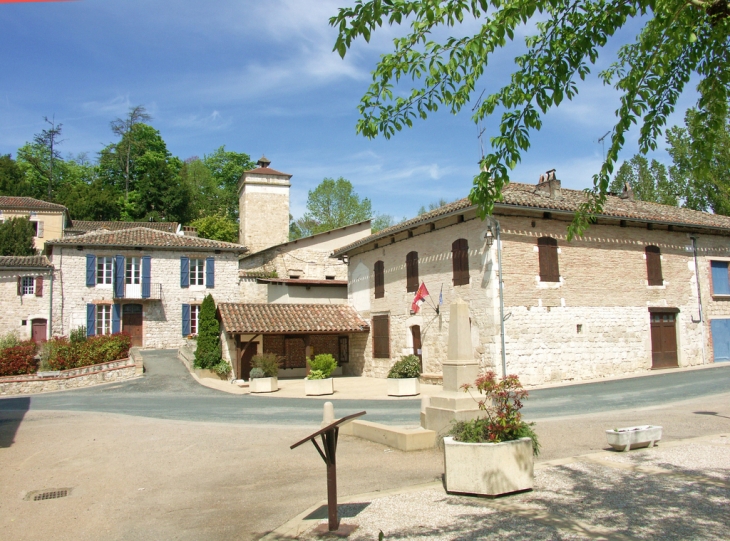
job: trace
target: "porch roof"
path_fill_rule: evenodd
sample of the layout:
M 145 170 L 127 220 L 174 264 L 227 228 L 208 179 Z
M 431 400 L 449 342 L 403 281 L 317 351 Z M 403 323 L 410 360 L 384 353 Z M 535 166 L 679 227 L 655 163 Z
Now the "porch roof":
M 340 333 L 356 333 L 369 331 L 369 324 L 362 319 L 352 307 L 342 304 L 264 304 L 220 303 L 217 309 L 224 331 L 234 334 L 317 334 Z

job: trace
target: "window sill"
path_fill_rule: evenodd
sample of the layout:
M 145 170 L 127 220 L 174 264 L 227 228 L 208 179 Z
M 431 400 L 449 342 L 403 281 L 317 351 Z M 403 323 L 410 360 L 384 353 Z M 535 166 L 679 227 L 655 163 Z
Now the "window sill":
M 713 294 L 711 295 L 713 299 L 714 300 L 730 300 L 730 294 Z
M 647 289 L 652 290 L 665 290 L 667 285 L 666 282 L 665 284 L 659 285 L 646 285 Z M 730 295 L 727 296 L 730 297 Z
M 557 289 L 562 287 L 563 283 L 562 278 L 561 280 L 556 282 L 552 282 L 540 281 L 538 277 L 537 285 L 538 289 Z
M 100 289 L 111 290 L 113 286 L 111 285 L 113 284 L 96 284 L 95 289 Z

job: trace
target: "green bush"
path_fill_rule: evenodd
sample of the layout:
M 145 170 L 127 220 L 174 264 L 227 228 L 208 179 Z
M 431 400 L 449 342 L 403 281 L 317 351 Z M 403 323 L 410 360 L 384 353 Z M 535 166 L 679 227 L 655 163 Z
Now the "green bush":
M 38 360 L 36 359 L 37 345 L 33 340 L 28 340 L 13 346 L 4 348 L 0 353 L 0 376 L 6 376 L 30 374 L 38 371 Z
M 409 356 L 404 356 L 392 366 L 387 376 L 389 378 L 399 379 L 408 378 L 416 378 L 420 376 L 420 368 L 421 370 L 420 359 L 414 355 L 407 355 Z
M 6 349 L 13 347 L 18 346 L 21 342 L 18 336 L 17 332 L 13 331 L 6 334 L 0 337 L 0 352 Z
M 262 378 L 266 377 L 264 372 L 262 369 L 258 368 L 252 368 L 249 375 L 250 379 L 253 379 Z
M 265 375 L 260 377 L 278 377 L 278 370 L 281 365 L 281 358 L 273 353 L 264 353 L 262 354 L 258 354 L 252 357 L 251 362 L 252 367 L 261 369 Z
M 221 362 L 220 326 L 216 318 L 216 307 L 212 295 L 208 294 L 202 302 L 199 317 L 199 326 L 196 351 L 194 364 L 196 368 L 211 369 Z
M 330 377 L 332 373 L 338 366 L 336 361 L 331 354 L 321 354 L 314 357 L 314 358 L 308 361 L 310 372 L 306 379 L 325 379 Z
M 80 326 L 70 332 L 69 337 L 71 343 L 75 343 L 84 342 L 87 340 L 87 330 L 86 326 Z
M 217 374 L 222 377 L 227 377 L 231 372 L 231 366 L 226 360 L 221 360 L 219 363 L 210 368 L 213 371 Z
M 123 332 L 111 335 L 103 335 L 90 337 L 82 342 L 73 342 L 65 337 L 59 337 L 49 340 L 44 347 L 43 356 L 43 365 L 53 370 L 65 370 L 98 364 L 127 358 L 131 344 L 131 337 Z

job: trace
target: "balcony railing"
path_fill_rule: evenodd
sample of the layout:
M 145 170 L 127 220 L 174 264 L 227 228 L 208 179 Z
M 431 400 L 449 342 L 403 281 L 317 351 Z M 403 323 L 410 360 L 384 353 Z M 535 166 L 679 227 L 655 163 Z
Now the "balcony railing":
M 151 283 L 149 289 L 149 295 L 143 295 L 143 284 L 125 284 L 124 289 L 124 295 L 120 298 L 130 299 L 153 300 L 161 300 L 162 296 L 162 283 Z

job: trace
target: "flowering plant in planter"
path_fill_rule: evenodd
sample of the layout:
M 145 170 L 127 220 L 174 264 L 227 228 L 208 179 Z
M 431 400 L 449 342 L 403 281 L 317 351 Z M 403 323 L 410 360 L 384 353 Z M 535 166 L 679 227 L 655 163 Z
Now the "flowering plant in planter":
M 408 355 L 402 357 L 392 366 L 386 378 L 396 379 L 417 378 L 420 376 L 420 359 L 414 355 Z
M 310 372 L 306 378 L 306 379 L 311 380 L 326 379 L 331 377 L 331 375 L 338 366 L 334 357 L 329 354 L 320 354 L 308 361 Z
M 533 455 L 538 456 L 540 447 L 537 436 L 533 429 L 534 423 L 528 423 L 522 420 L 522 416 L 520 411 L 523 406 L 523 400 L 528 397 L 528 393 L 522 386 L 517 375 L 509 375 L 505 378 L 498 380 L 496 375 L 492 370 L 476 379 L 474 385 L 466 384 L 462 386 L 463 391 L 470 393 L 475 387 L 480 396 L 477 400 L 480 410 L 485 411 L 485 416 L 467 421 L 459 421 L 454 424 L 449 434 L 456 442 L 475 443 L 497 443 L 517 440 L 527 437 L 531 439 L 532 443 Z

